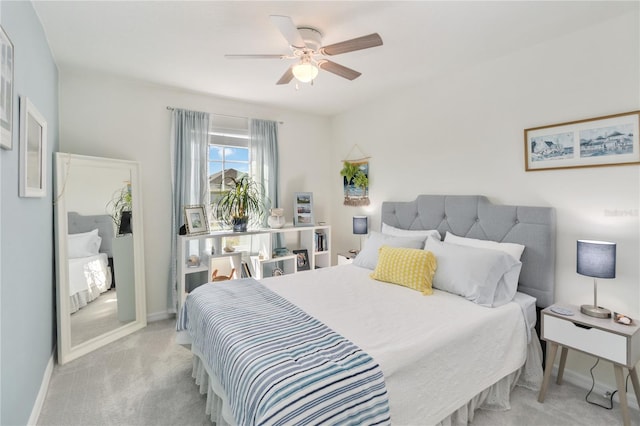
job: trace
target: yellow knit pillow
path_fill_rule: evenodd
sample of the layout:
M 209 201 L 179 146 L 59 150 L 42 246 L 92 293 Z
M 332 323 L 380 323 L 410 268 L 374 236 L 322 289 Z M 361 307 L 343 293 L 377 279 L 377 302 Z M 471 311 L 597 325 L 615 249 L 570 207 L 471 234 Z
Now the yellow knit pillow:
M 388 282 L 404 286 L 419 291 L 425 295 L 429 295 L 433 293 L 432 286 L 432 282 L 437 266 L 436 258 L 431 252 L 420 249 L 402 248 L 383 246 L 379 250 L 379 255 L 378 262 L 374 271 L 370 274 L 371 278 L 381 281 Z

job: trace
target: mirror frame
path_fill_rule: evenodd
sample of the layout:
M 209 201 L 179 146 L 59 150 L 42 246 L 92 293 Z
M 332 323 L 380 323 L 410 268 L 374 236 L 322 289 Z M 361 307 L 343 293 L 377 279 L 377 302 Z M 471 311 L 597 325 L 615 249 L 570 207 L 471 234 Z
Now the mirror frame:
M 58 152 L 54 154 L 55 162 L 55 226 L 57 290 L 57 337 L 58 363 L 63 364 L 68 362 L 147 326 L 146 309 L 144 258 L 143 246 L 144 242 L 142 220 L 142 202 L 140 172 L 139 162 L 95 157 Z M 119 169 L 129 171 L 131 178 L 132 204 L 132 227 L 135 231 L 133 241 L 136 319 L 131 322 L 74 346 L 71 346 L 71 328 L 69 298 L 67 249 L 68 213 L 66 204 L 65 189 L 68 172 L 71 167 L 86 167 Z

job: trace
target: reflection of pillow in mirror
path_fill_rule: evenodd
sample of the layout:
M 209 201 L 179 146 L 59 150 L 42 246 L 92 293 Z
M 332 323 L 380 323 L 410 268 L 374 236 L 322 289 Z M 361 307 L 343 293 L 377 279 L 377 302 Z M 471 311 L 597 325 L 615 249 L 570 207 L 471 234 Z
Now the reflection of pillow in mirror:
M 79 258 L 97 255 L 99 250 L 102 239 L 98 234 L 98 228 L 88 232 L 68 235 L 68 258 Z

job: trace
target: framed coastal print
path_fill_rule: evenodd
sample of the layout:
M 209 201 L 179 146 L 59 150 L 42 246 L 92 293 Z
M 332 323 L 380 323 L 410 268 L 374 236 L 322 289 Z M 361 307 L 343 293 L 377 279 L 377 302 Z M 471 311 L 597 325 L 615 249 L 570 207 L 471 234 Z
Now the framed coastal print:
M 313 205 L 313 197 L 311 192 L 296 192 L 294 200 L 294 226 L 314 226 Z
M 524 133 L 525 145 L 525 170 L 530 171 L 587 167 L 640 164 L 640 141 L 639 137 L 640 121 L 640 110 L 624 113 L 558 124 L 525 129 Z
M 27 97 L 21 97 L 20 100 L 20 176 L 19 195 L 22 197 L 44 197 L 46 194 L 46 184 L 47 176 L 46 172 L 47 144 L 47 123 L 43 116 L 35 107 Z
M 209 233 L 209 226 L 207 218 L 205 211 L 204 205 L 194 205 L 190 206 L 185 206 L 184 211 L 187 235 L 195 235 Z
M 296 271 L 299 271 L 310 270 L 310 266 L 309 262 L 308 251 L 305 249 L 301 249 L 299 250 L 295 250 L 291 251 L 296 255 Z
M 14 76 L 14 48 L 12 43 L 8 36 L 2 27 L 0 27 L 0 147 L 6 149 L 12 149 L 13 100 Z

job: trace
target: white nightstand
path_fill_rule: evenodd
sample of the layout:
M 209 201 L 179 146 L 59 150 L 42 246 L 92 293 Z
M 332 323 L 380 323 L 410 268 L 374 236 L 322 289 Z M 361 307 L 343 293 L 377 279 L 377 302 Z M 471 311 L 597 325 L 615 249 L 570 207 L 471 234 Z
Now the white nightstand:
M 558 347 L 562 348 L 556 383 L 561 385 L 568 349 L 577 350 L 597 357 L 612 362 L 617 385 L 624 426 L 630 425 L 630 415 L 628 407 L 623 368 L 629 369 L 631 379 L 638 404 L 640 405 L 640 385 L 635 367 L 640 357 L 640 336 L 638 324 L 624 325 L 615 322 L 611 319 L 599 319 L 582 314 L 578 306 L 563 306 L 575 313 L 570 316 L 564 316 L 551 311 L 551 307 L 544 309 L 541 316 L 541 338 L 547 341 L 547 355 L 543 382 L 539 394 L 538 401 L 543 403 Z
M 341 252 L 343 253 L 338 253 L 337 262 L 338 260 L 338 265 L 342 265 L 351 264 L 355 258 L 357 254 L 356 253 L 346 252 Z

